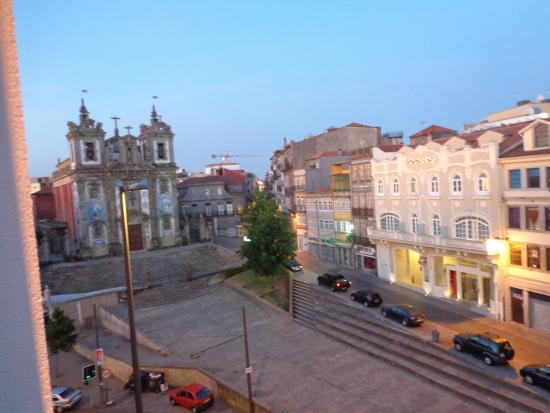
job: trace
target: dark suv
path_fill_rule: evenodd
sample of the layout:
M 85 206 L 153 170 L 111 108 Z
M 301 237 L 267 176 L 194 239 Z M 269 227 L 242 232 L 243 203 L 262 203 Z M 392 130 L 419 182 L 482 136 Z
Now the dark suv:
M 343 275 L 339 274 L 326 273 L 318 277 L 318 286 L 324 285 L 328 287 L 333 291 L 345 291 L 350 288 L 352 283 L 346 279 Z
M 455 336 L 453 339 L 455 349 L 460 352 L 465 351 L 476 355 L 482 358 L 485 364 L 489 365 L 498 364 L 506 364 L 508 361 L 513 359 L 515 353 L 510 344 L 506 339 L 490 333 L 483 333 L 477 334 L 463 333 Z
M 379 293 L 371 290 L 360 290 L 351 293 L 351 298 L 355 301 L 363 304 L 366 306 L 378 306 L 382 304 L 382 299 Z

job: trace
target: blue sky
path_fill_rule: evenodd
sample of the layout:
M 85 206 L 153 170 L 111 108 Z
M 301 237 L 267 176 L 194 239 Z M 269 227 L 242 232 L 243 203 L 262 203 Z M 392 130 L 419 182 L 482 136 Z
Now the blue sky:
M 136 132 L 140 123 L 148 122 L 152 95 L 159 95 L 157 109 L 176 134 L 176 162 L 189 171 L 202 170 L 212 153 L 255 154 L 266 156 L 239 159 L 244 168 L 263 176 L 269 167 L 269 155 L 282 144 L 283 138 L 295 139 L 354 121 L 382 127 L 383 131 L 403 130 L 408 136 L 431 122 L 458 129 L 464 122 L 480 120 L 491 112 L 514 105 L 518 99 L 534 99 L 539 93 L 550 97 L 549 1 L 304 1 L 117 1 L 14 0 L 30 171 L 32 176 L 50 175 L 58 158 L 67 158 L 66 121 L 77 120 L 81 88 L 89 91 L 85 101 L 93 118 L 103 123 L 109 137 L 113 134 L 111 116 L 121 116 L 121 126 L 132 125 Z

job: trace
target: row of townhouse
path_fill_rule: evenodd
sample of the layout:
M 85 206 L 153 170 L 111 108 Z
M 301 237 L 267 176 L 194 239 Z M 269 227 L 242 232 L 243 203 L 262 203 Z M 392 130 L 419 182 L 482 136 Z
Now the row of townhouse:
M 410 137 L 410 145 L 401 145 L 399 140 L 378 139 L 378 144 L 345 150 L 322 151 L 305 159 L 302 170 L 293 172 L 293 182 L 299 182 L 291 193 L 292 201 L 285 210 L 293 216 L 299 249 L 319 258 L 374 274 L 381 278 L 442 299 L 451 305 L 458 302 L 477 312 L 550 332 L 550 101 L 522 102 L 516 107 L 490 115 L 482 123 L 466 126 L 462 132 L 433 125 Z

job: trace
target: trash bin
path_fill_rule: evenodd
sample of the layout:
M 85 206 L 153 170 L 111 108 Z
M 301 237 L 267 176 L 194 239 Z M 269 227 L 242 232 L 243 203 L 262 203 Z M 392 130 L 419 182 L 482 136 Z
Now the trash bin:
M 440 332 L 437 330 L 432 330 L 432 341 L 435 343 L 439 342 Z

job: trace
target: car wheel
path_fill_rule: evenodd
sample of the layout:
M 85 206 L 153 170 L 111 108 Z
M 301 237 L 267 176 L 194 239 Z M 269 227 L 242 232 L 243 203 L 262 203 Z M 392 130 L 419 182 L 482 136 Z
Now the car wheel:
M 332 287 L 329 289 L 334 292 L 336 290 L 334 289 L 336 288 Z
M 368 301 L 364 301 L 363 305 L 366 307 L 370 306 L 369 305 Z
M 404 326 L 408 326 L 408 322 L 407 319 L 402 319 L 402 325 Z
M 387 317 L 388 316 L 386 310 L 382 310 L 381 312 L 382 316 Z
M 493 360 L 488 356 L 486 354 L 483 358 L 484 363 L 489 366 L 493 364 Z
M 176 404 L 175 400 L 171 398 L 170 397 L 170 402 L 172 406 L 175 406 Z
M 63 407 L 59 406 L 57 406 L 55 410 L 57 413 L 62 413 L 64 411 Z
M 192 410 L 193 413 L 198 413 L 199 412 L 198 408 L 194 407 Z
M 463 350 L 463 345 L 457 342 L 454 345 L 455 349 L 460 352 L 464 351 Z
M 534 384 L 534 380 L 532 376 L 528 375 L 526 375 L 524 379 L 526 383 L 531 384 L 529 385 L 533 385 Z

